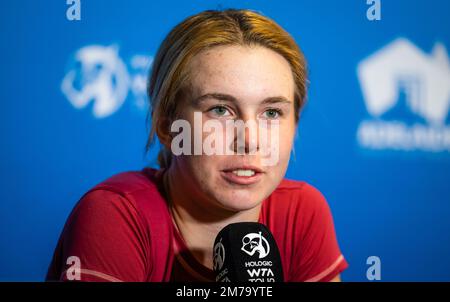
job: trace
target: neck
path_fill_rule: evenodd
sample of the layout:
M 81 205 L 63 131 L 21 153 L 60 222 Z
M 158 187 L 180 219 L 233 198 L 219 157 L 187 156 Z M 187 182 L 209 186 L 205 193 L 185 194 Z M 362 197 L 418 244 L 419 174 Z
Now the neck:
M 200 198 L 191 190 L 182 185 L 187 183 L 180 175 L 177 170 L 176 164 L 173 163 L 164 175 L 164 184 L 169 200 L 172 217 L 189 250 L 198 262 L 211 269 L 213 265 L 213 247 L 214 241 L 219 231 L 229 224 L 241 222 L 257 222 L 259 218 L 259 214 L 261 205 L 249 210 L 237 212 L 224 209 L 220 207 L 216 203 L 209 201 L 204 201 Z

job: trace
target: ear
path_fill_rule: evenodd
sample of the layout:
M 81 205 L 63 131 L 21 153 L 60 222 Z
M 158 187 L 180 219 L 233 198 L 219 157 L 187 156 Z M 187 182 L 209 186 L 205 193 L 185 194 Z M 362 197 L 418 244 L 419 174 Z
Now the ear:
M 171 125 L 171 121 L 169 118 L 165 117 L 161 117 L 158 121 L 158 122 L 156 126 L 156 133 L 161 144 L 165 146 L 167 148 L 166 149 L 170 150 L 172 138 L 173 138 L 171 133 L 170 130 Z

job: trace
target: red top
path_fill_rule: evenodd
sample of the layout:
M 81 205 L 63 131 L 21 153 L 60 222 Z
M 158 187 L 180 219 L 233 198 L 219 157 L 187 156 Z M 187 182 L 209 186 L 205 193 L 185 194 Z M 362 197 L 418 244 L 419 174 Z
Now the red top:
M 83 196 L 75 207 L 68 219 L 60 238 L 47 274 L 47 280 L 73 280 L 77 271 L 81 281 L 209 281 L 214 279 L 214 272 L 199 263 L 188 250 L 181 236 L 175 227 L 162 191 L 161 170 L 146 168 L 141 171 L 126 172 L 118 174 L 97 185 Z M 283 267 L 285 281 L 329 281 L 349 266 L 340 251 L 336 238 L 331 212 L 323 195 L 316 189 L 307 183 L 284 179 L 268 198 L 263 201 L 259 221 L 267 226 L 272 233 L 279 248 Z M 76 256 L 79 261 L 79 270 L 74 270 L 76 264 L 70 256 Z

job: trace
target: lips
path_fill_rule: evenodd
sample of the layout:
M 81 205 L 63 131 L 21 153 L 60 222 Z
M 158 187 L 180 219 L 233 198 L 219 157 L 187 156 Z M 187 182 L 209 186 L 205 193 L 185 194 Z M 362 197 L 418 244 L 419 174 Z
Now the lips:
M 253 166 L 237 166 L 235 167 L 231 167 L 226 169 L 221 172 L 222 177 L 227 181 L 233 184 L 244 185 L 249 185 L 254 184 L 260 181 L 262 177 L 263 171 L 257 167 Z

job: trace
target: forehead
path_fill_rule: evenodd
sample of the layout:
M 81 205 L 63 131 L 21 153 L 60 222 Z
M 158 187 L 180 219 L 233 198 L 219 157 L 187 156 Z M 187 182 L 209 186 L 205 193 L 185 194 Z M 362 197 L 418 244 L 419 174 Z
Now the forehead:
M 198 95 L 215 92 L 229 94 L 239 98 L 244 98 L 250 100 L 255 99 L 261 99 L 272 96 L 283 96 L 290 100 L 294 99 L 294 84 L 293 75 L 289 63 L 279 54 L 267 48 L 259 46 L 248 47 L 244 46 L 219 46 L 197 54 L 190 63 L 189 69 L 190 75 L 190 85 L 194 95 Z

